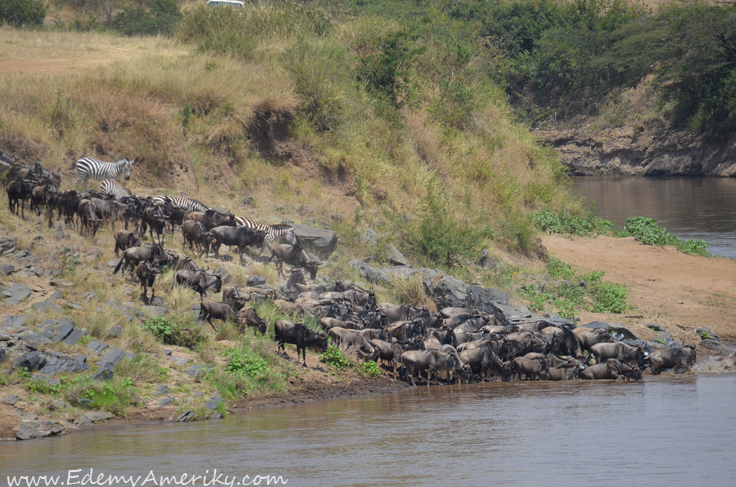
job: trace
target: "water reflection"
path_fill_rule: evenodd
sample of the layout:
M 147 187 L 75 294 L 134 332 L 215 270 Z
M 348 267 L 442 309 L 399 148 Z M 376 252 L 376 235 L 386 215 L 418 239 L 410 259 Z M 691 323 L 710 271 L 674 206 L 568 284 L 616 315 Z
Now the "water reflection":
M 611 221 L 619 228 L 627 218 L 640 215 L 649 216 L 680 238 L 700 238 L 709 243 L 711 253 L 736 258 L 736 178 L 655 178 L 633 177 L 580 177 L 575 179 L 572 193 L 586 197 L 588 202 L 595 202 L 597 215 Z
M 732 453 L 736 447 L 736 412 L 731 405 L 736 397 L 736 376 L 690 377 L 634 383 L 602 382 L 483 384 L 413 389 L 399 394 L 362 399 L 347 399 L 260 410 L 218 422 L 133 427 L 66 436 L 57 439 L 0 445 L 0 476 L 17 474 L 65 474 L 68 468 L 89 468 L 118 475 L 147 474 L 152 468 L 157 475 L 210 472 L 215 468 L 230 475 L 272 474 L 287 477 L 291 486 L 370 485 L 564 485 L 623 485 L 660 480 L 670 485 L 691 485 L 711 480 L 716 485 L 729 485 L 736 474 Z

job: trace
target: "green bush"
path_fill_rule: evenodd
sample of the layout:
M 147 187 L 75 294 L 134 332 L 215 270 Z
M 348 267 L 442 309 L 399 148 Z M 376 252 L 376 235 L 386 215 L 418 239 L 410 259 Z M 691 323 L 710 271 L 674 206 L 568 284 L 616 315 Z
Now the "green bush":
M 232 376 L 252 377 L 258 380 L 272 370 L 268 367 L 267 361 L 246 348 L 241 349 L 233 348 L 224 353 L 223 356 L 228 359 L 228 363 L 225 369 L 225 373 Z
M 667 232 L 666 228 L 659 226 L 656 221 L 650 218 L 642 216 L 639 216 L 627 219 L 624 223 L 624 235 L 635 237 L 637 241 L 647 245 L 671 245 L 677 247 L 680 251 L 689 255 L 696 254 L 694 255 L 708 256 L 708 243 L 701 239 L 695 239 L 681 240 L 677 237 Z
M 46 15 L 46 5 L 40 0 L 0 0 L 0 26 L 6 22 L 11 25 L 18 26 L 42 26 Z
M 379 367 L 376 362 L 372 361 L 367 361 L 363 363 L 354 365 L 354 369 L 357 374 L 363 377 L 374 377 L 382 375 L 382 373 Z
M 176 27 L 182 19 L 182 14 L 175 0 L 146 0 L 141 3 L 132 3 L 116 15 L 112 23 L 113 28 L 125 36 L 146 35 L 172 35 Z
M 590 207 L 583 215 L 577 215 L 565 210 L 561 210 L 556 214 L 552 211 L 548 209 L 532 214 L 532 222 L 542 231 L 561 234 L 570 234 L 582 236 L 605 234 L 612 230 L 612 222 L 596 216 L 594 207 Z
M 190 328 L 181 326 L 175 322 L 169 320 L 163 316 L 159 316 L 150 319 L 143 323 L 142 328 L 154 335 L 165 344 L 181 346 L 191 349 L 197 348 L 206 338 L 200 326 L 194 326 Z
M 344 355 L 340 349 L 340 348 L 333 344 L 331 344 L 328 348 L 322 355 L 320 358 L 320 361 L 325 364 L 338 370 L 344 370 L 350 367 L 350 362 Z

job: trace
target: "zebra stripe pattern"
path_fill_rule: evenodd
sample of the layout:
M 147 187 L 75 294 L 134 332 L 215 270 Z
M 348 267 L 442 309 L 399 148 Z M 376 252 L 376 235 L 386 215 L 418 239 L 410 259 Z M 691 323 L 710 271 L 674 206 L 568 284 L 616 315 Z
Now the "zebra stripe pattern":
M 87 157 L 83 157 L 73 164 L 73 168 L 77 169 L 79 177 L 77 184 L 79 185 L 86 182 L 89 178 L 97 180 L 113 179 L 117 180 L 120 174 L 123 173 L 126 180 L 130 178 L 131 169 L 134 162 L 124 158 L 120 159 L 115 162 L 106 162 Z
M 132 193 L 128 190 L 122 186 L 115 180 L 107 179 L 102 181 L 100 185 L 102 195 L 103 194 L 110 195 L 117 199 L 121 199 L 127 197 L 132 197 Z
M 168 203 L 173 207 L 176 208 L 186 209 L 186 214 L 196 211 L 201 212 L 205 212 L 210 208 L 196 200 L 185 197 L 176 197 L 168 195 L 158 195 L 153 198 L 153 202 Z
M 263 230 L 265 233 L 264 246 L 271 246 L 276 239 L 284 236 L 292 244 L 296 243 L 296 238 L 294 234 L 294 226 L 286 224 L 270 225 L 261 224 L 242 216 L 236 216 L 235 221 L 237 226 L 245 226 L 255 230 Z

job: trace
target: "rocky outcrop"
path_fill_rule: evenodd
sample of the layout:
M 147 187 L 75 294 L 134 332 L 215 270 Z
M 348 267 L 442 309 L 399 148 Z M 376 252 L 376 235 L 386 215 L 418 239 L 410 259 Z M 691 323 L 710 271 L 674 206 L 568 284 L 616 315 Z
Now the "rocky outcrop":
M 716 144 L 690 132 L 659 127 L 639 128 L 629 127 L 606 129 L 596 131 L 584 127 L 579 129 L 543 130 L 535 132 L 541 142 L 551 145 L 559 153 L 561 162 L 570 168 L 574 175 L 633 175 L 656 176 L 710 176 L 729 177 L 736 176 L 736 138 Z

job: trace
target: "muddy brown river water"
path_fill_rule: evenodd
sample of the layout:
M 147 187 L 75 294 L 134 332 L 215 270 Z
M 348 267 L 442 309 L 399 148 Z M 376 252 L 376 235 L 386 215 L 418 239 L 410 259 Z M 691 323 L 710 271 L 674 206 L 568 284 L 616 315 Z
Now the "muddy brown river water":
M 7 475 L 57 475 L 66 483 L 71 469 L 79 482 L 93 468 L 96 475 L 140 476 L 139 486 L 152 471 L 159 483 L 160 476 L 203 475 L 204 479 L 189 485 L 223 485 L 209 482 L 215 469 L 237 485 L 253 481 L 255 475 L 281 475 L 289 486 L 459 485 L 470 486 L 625 486 L 646 484 L 660 486 L 736 486 L 736 375 L 692 376 L 650 378 L 642 382 L 518 382 L 417 388 L 392 395 L 311 403 L 287 407 L 259 409 L 220 421 L 102 429 L 52 439 L 0 444 L 0 486 L 8 486 Z M 132 485 L 118 480 L 111 485 Z

